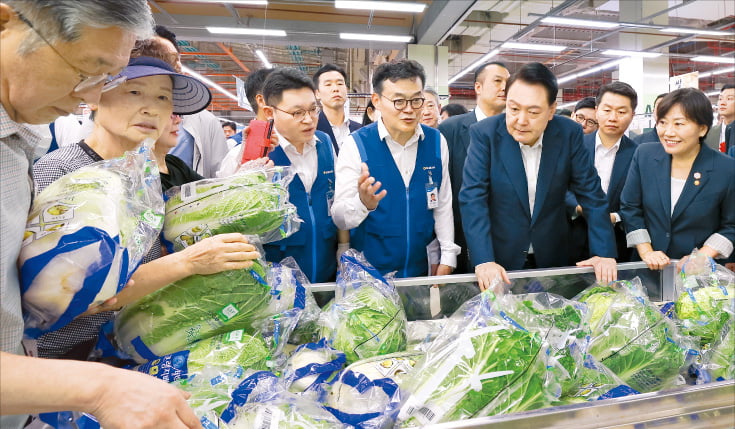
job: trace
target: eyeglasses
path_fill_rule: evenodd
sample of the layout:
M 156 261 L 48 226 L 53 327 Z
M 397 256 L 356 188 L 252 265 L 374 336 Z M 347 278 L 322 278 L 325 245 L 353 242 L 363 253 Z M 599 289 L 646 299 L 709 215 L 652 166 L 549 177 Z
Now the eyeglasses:
M 409 103 L 412 109 L 418 109 L 422 107 L 425 101 L 425 98 L 421 97 L 410 99 L 394 99 L 392 100 L 386 97 L 381 94 L 381 98 L 382 97 L 389 101 L 393 102 L 394 108 L 397 110 L 404 110 Z
M 293 116 L 296 121 L 303 121 L 308 113 L 312 118 L 317 117 L 321 110 L 318 106 L 316 106 L 308 110 L 300 109 L 293 112 L 289 112 L 278 108 L 274 106 L 272 106 L 274 109 Z
M 575 116 L 575 121 L 582 125 L 586 125 L 590 127 L 594 127 L 598 126 L 598 122 L 596 120 L 583 118 L 585 117 L 583 116 Z
M 32 24 L 31 22 L 20 13 L 16 11 L 18 18 L 23 22 L 48 46 L 70 67 L 79 75 L 80 80 L 75 86 L 72 91 L 74 93 L 81 93 L 97 86 L 103 84 L 102 92 L 108 91 L 120 85 L 126 80 L 126 76 L 121 76 L 115 79 L 108 73 L 97 75 L 91 75 L 83 73 L 80 69 L 71 64 Z

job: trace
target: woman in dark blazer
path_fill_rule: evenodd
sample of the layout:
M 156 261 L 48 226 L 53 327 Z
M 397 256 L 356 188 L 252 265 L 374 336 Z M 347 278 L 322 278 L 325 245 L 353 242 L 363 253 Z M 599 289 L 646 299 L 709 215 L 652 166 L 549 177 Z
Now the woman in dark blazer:
M 670 258 L 684 258 L 696 247 L 713 258 L 728 258 L 732 252 L 735 239 L 735 160 L 715 151 L 702 143 L 713 121 L 711 103 L 700 90 L 685 87 L 668 94 L 657 107 L 657 131 L 661 142 L 640 145 L 633 157 L 627 179 L 621 195 L 621 215 L 625 225 L 628 247 L 636 247 L 639 256 L 652 269 L 660 269 L 669 263 Z

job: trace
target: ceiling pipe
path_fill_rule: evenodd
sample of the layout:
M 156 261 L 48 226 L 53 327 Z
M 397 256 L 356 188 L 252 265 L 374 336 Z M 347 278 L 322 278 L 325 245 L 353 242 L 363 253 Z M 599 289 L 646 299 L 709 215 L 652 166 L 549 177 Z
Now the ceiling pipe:
M 247 73 L 251 73 L 251 70 L 235 56 L 231 49 L 227 47 L 223 44 L 224 43 L 219 42 L 214 43 L 227 54 L 241 69 Z

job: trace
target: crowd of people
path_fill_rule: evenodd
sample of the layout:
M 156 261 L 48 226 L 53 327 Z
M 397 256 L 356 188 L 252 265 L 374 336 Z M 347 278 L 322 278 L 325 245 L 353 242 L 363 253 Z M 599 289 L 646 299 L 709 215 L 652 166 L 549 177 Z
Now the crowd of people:
M 0 249 L 0 427 L 22 428 L 31 414 L 62 410 L 93 413 L 105 428 L 202 427 L 186 402 L 187 394 L 150 376 L 86 360 L 100 328 L 123 306 L 187 276 L 249 267 L 257 257 L 273 262 L 292 256 L 312 283 L 334 281 L 338 256 L 350 247 L 362 252 L 378 271 L 402 277 L 475 273 L 481 291 L 508 280 L 508 270 L 578 265 L 592 267 L 599 282 L 616 280 L 616 262 L 638 260 L 657 270 L 697 249 L 733 269 L 735 234 L 735 160 L 722 152 L 735 156 L 735 85 L 723 86 L 718 103 L 721 122 L 715 126 L 710 100 L 698 89 L 680 89 L 657 97 L 654 108 L 655 129 L 630 139 L 627 134 L 639 100 L 635 90 L 623 81 L 602 86 L 596 96 L 580 100 L 569 118 L 556 115 L 558 86 L 554 73 L 541 63 L 528 63 L 513 74 L 500 62 L 483 63 L 473 72 L 477 106 L 470 111 L 455 103 L 442 107 L 438 93 L 425 86 L 425 71 L 417 61 L 402 59 L 379 65 L 373 72 L 371 97 L 362 123 L 351 120 L 345 110 L 349 78 L 341 66 L 327 63 L 311 77 L 294 68 L 259 69 L 246 78 L 246 95 L 257 119 L 274 124 L 267 161 L 294 171 L 288 194 L 303 222 L 296 234 L 264 246 L 264 256 L 240 233 L 210 237 L 177 253 L 167 254 L 158 240 L 122 292 L 60 329 L 25 344 L 17 261 L 32 197 L 63 175 L 98 161 L 119 157 L 147 138 L 153 139 L 163 190 L 205 178 L 235 175 L 244 160 L 248 128 L 238 132 L 235 122 L 222 123 L 207 109 L 212 97 L 205 85 L 182 73 L 176 36 L 161 26 L 154 27 L 147 1 L 8 0 L 0 3 L 1 70 L 0 147 Z M 94 111 L 79 139 L 51 151 L 38 129 L 73 111 L 83 102 Z M 421 307 L 405 303 L 409 317 L 422 318 Z M 417 288 L 411 299 L 430 293 L 427 288 Z

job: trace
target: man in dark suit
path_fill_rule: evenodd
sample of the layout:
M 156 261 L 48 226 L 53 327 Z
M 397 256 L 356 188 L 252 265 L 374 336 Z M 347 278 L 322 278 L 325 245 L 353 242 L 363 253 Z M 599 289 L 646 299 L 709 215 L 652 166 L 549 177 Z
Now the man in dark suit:
M 653 119 L 653 129 L 635 137 L 631 139 L 637 144 L 653 142 L 660 143 L 659 137 L 656 128 L 657 118 L 656 113 L 656 109 L 659 103 L 663 97 L 667 95 L 667 93 L 663 93 L 658 95 L 654 101 L 652 113 Z
M 347 77 L 344 69 L 334 64 L 325 64 L 313 76 L 313 82 L 317 88 L 316 95 L 322 106 L 322 110 L 318 117 L 317 130 L 324 132 L 330 137 L 334 145 L 335 153 L 339 153 L 339 149 L 343 141 L 350 133 L 359 129 L 362 125 L 355 121 L 350 120 L 346 115 L 344 107 L 347 100 Z
M 465 164 L 460 200 L 463 225 L 471 257 L 481 290 L 490 287 L 497 278 L 510 284 L 505 268 L 514 269 L 563 266 L 568 262 L 568 225 L 564 203 L 566 191 L 571 189 L 586 213 L 592 258 L 578 262 L 578 266 L 593 266 L 598 280 L 608 282 L 617 278 L 615 240 L 604 193 L 588 152 L 583 148 L 581 127 L 568 119 L 554 116 L 558 86 L 555 76 L 547 67 L 539 63 L 531 63 L 522 67 L 508 82 L 506 92 L 506 113 L 485 119 L 470 128 L 471 140 Z
M 505 87 L 510 74 L 505 65 L 499 62 L 488 62 L 478 67 L 475 72 L 475 91 L 477 95 L 477 106 L 473 111 L 463 114 L 448 118 L 439 125 L 439 130 L 447 141 L 449 152 L 449 172 L 452 185 L 453 198 L 452 202 L 454 217 L 455 243 L 463 249 L 457 259 L 457 267 L 455 273 L 464 273 L 473 272 L 474 268 L 469 261 L 467 246 L 462 227 L 462 222 L 458 197 L 462 184 L 462 175 L 468 148 L 470 141 L 469 127 L 484 118 L 502 113 L 505 106 Z
M 637 105 L 637 93 L 629 84 L 622 82 L 613 82 L 600 88 L 596 101 L 595 119 L 599 124 L 599 131 L 584 136 L 583 146 L 590 153 L 595 168 L 600 178 L 602 190 L 606 193 L 611 222 L 614 226 L 618 257 L 618 261 L 625 262 L 629 260 L 624 228 L 619 214 L 620 204 L 620 196 L 628 171 L 631 160 L 637 146 L 633 141 L 624 135 L 633 119 Z M 572 194 L 568 193 L 568 205 L 574 213 L 572 223 L 573 250 L 571 262 L 588 258 L 589 252 L 587 236 L 587 225 L 583 211 Z

